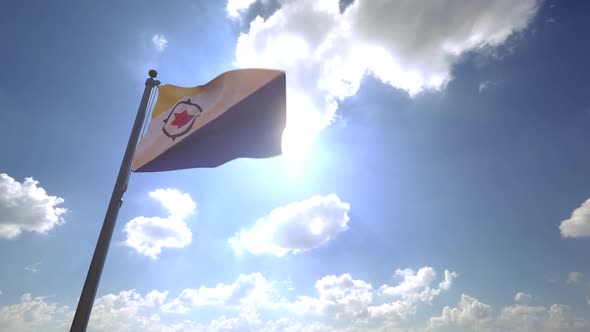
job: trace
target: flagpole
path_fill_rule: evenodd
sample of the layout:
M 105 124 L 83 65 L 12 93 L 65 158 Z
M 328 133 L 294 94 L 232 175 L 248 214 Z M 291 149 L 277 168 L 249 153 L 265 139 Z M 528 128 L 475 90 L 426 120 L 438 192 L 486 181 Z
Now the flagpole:
M 131 168 L 133 158 L 139 138 L 142 127 L 145 120 L 148 104 L 154 88 L 161 83 L 155 79 L 158 73 L 154 70 L 150 70 L 149 73 L 150 78 L 146 79 L 144 91 L 134 123 L 116 181 L 92 259 L 74 317 L 71 327 L 70 332 L 82 332 L 86 331 L 91 312 L 112 236 L 119 210 L 123 202 L 123 195 L 126 190 Z

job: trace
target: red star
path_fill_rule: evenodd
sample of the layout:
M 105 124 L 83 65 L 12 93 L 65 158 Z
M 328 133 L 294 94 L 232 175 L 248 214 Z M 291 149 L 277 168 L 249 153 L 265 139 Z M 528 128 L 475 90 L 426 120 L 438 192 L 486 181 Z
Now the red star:
M 178 128 L 177 129 L 184 126 L 191 121 L 194 117 L 194 115 L 189 115 L 186 110 L 185 110 L 180 113 L 174 113 L 174 119 L 171 123 L 171 126 L 175 126 Z

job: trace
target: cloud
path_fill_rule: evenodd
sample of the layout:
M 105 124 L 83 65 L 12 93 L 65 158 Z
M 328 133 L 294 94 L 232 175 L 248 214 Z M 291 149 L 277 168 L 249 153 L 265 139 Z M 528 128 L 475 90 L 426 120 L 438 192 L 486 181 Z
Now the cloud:
M 568 274 L 567 283 L 570 284 L 575 284 L 581 282 L 584 278 L 584 274 L 580 272 L 571 272 Z
M 517 304 L 515 305 L 503 308 L 499 317 L 500 325 L 506 325 L 519 326 L 523 330 L 534 330 L 541 329 L 542 322 L 545 318 L 546 311 L 547 311 L 545 307 L 537 306 L 533 306 Z
M 406 287 L 408 280 L 402 280 L 398 286 L 406 289 L 395 297 L 401 298 L 393 302 L 376 301 L 376 296 L 381 295 L 378 291 L 374 290 L 371 284 L 365 281 L 353 278 L 350 274 L 346 273 L 339 276 L 331 275 L 324 276 L 315 283 L 316 296 L 298 295 L 294 301 L 288 301 L 284 294 L 276 286 L 277 282 L 270 282 L 259 273 L 241 275 L 231 284 L 220 283 L 213 287 L 202 286 L 198 288 L 186 288 L 175 298 L 167 302 L 160 307 L 161 311 L 165 313 L 188 314 L 193 307 L 217 306 L 227 310 L 254 315 L 262 309 L 285 314 L 287 319 L 290 313 L 296 314 L 301 322 L 301 316 L 308 316 L 312 319 L 318 319 L 322 322 L 333 320 L 366 327 L 367 322 L 374 324 L 381 324 L 395 316 L 402 320 L 406 319 L 415 314 L 417 304 L 422 303 L 429 303 L 443 291 L 450 289 L 454 273 L 445 271 L 443 280 L 436 284 L 436 277 L 418 287 Z M 434 271 L 429 266 L 420 270 Z M 317 325 L 317 329 L 321 330 L 325 325 Z M 418 272 L 412 275 L 424 275 Z
M 292 310 L 300 314 L 330 315 L 337 319 L 352 319 L 366 314 L 369 306 L 373 300 L 373 289 L 370 283 L 360 280 L 355 280 L 348 274 L 344 274 L 338 277 L 333 275 L 326 276 L 316 282 L 315 287 L 318 293 L 318 298 L 303 296 L 299 297 L 296 302 L 288 306 Z
M 183 290 L 178 297 L 167 303 L 162 306 L 163 312 L 176 313 L 185 313 L 189 311 L 191 306 L 222 305 L 226 307 L 233 306 L 239 306 L 243 311 L 251 307 L 257 307 L 266 303 L 270 300 L 273 295 L 274 291 L 269 282 L 259 273 L 246 274 L 242 274 L 231 284 L 220 283 L 211 288 L 203 286 L 197 289 L 188 288 Z
M 481 81 L 478 87 L 478 89 L 480 93 L 485 91 L 489 89 L 494 83 L 495 82 L 489 81 L 491 80 Z
M 331 275 L 324 276 L 315 283 L 316 296 L 298 295 L 294 301 L 288 301 L 276 286 L 276 282 L 270 282 L 259 273 L 241 275 L 231 284 L 220 283 L 213 287 L 188 288 L 183 290 L 179 296 L 161 306 L 162 312 L 182 314 L 187 314 L 194 306 L 221 306 L 227 309 L 233 309 L 238 312 L 254 314 L 262 308 L 286 314 L 293 313 L 299 317 L 299 322 L 305 316 L 322 321 L 331 320 L 356 324 L 360 327 L 367 328 L 367 323 L 380 325 L 395 319 L 402 321 L 414 315 L 419 303 L 429 303 L 443 291 L 450 289 L 453 279 L 457 275 L 453 272 L 445 271 L 443 280 L 436 282 L 436 274 L 432 268 L 426 266 L 415 273 L 408 269 L 398 271 L 405 271 L 406 275 L 423 276 L 425 271 L 433 278 L 408 288 L 408 284 L 417 284 L 410 278 L 404 278 L 396 287 L 404 290 L 394 295 L 384 295 L 382 291 L 387 285 L 377 292 L 369 282 L 353 278 L 348 272 L 339 276 Z M 399 298 L 392 302 L 375 301 L 377 296 L 395 297 Z M 322 330 L 325 325 L 316 325 L 317 330 Z
M 125 244 L 133 248 L 138 252 L 146 256 L 156 259 L 161 252 L 163 248 L 181 248 L 186 246 L 192 242 L 192 233 L 184 221 L 172 218 L 148 217 L 136 217 L 127 223 L 125 230 L 127 237 Z
M 192 214 L 196 211 L 196 204 L 188 193 L 182 193 L 175 189 L 157 189 L 157 190 L 150 192 L 149 196 L 157 200 L 161 203 L 164 208 L 168 210 L 170 217 L 178 218 L 182 219 L 187 217 Z
M 268 322 L 265 327 L 262 331 L 267 332 L 299 332 L 303 331 L 308 332 L 330 332 L 337 331 L 340 330 L 332 326 L 325 325 L 324 323 L 318 322 L 307 323 L 301 322 L 294 322 L 293 320 L 286 318 L 282 318 L 272 322 Z
M 466 52 L 492 48 L 502 44 L 509 36 L 526 28 L 537 12 L 540 1 L 483 0 L 457 3 L 425 0 L 374 1 L 370 0 L 355 0 L 341 14 L 340 1 L 293 0 L 280 2 L 281 6 L 269 18 L 256 17 L 250 23 L 249 30 L 239 37 L 236 47 L 236 67 L 272 67 L 284 69 L 287 73 L 288 99 L 288 123 L 284 136 L 284 142 L 310 140 L 321 129 L 333 121 L 340 100 L 356 94 L 364 76 L 370 75 L 389 85 L 414 95 L 426 89 L 442 89 L 451 78 L 452 67 Z M 252 17 L 243 11 L 242 17 Z M 229 1 L 234 7 L 238 2 Z
M 533 306 L 518 304 L 501 308 L 499 315 L 495 315 L 492 307 L 470 296 L 463 294 L 457 307 L 445 306 L 441 316 L 431 317 L 428 327 L 428 331 L 494 331 L 535 332 L 564 331 L 578 332 L 587 331 L 590 326 L 590 321 L 582 319 L 573 315 L 569 306 L 558 304 L 553 304 L 548 308 L 541 306 Z
M 156 259 L 161 252 L 163 248 L 181 248 L 186 246 L 192 242 L 192 233 L 184 220 L 196 211 L 196 204 L 192 199 L 189 194 L 181 192 L 175 189 L 159 189 L 149 193 L 149 196 L 162 204 L 164 208 L 168 210 L 169 216 L 165 218 L 159 217 L 137 217 L 129 221 L 124 228 L 127 237 L 125 244 L 143 255 Z
M 588 199 L 578 208 L 573 211 L 571 216 L 569 219 L 562 221 L 559 227 L 562 237 L 585 237 L 590 236 L 590 199 Z
M 249 6 L 257 1 L 258 0 L 228 0 L 227 2 L 226 9 L 228 16 L 233 17 L 231 18 L 236 18 L 240 17 L 240 12 L 244 12 Z
M 57 305 L 46 302 L 46 298 L 38 297 L 33 298 L 32 295 L 27 293 L 22 295 L 19 303 L 0 307 L 0 331 L 7 331 L 31 332 L 36 331 L 56 331 L 65 330 L 68 322 L 64 313 L 68 307 L 58 307 Z
M 579 318 L 573 315 L 569 306 L 558 304 L 552 304 L 549 308 L 538 306 L 516 305 L 503 308 L 496 324 L 499 327 L 511 331 L 560 331 L 587 331 L 590 326 L 590 322 Z
M 333 320 L 347 326 L 353 326 L 363 331 L 369 330 L 373 328 L 387 330 L 409 323 L 409 319 L 415 315 L 419 303 L 429 303 L 443 291 L 449 290 L 456 273 L 445 271 L 443 280 L 436 284 L 436 274 L 432 268 L 426 266 L 415 273 L 410 269 L 397 270 L 402 272 L 406 277 L 395 286 L 384 285 L 378 290 L 373 289 L 371 284 L 363 280 L 355 279 L 349 274 L 343 274 L 339 276 L 330 275 L 324 277 L 316 282 L 315 287 L 319 296 L 315 297 L 305 296 L 298 296 L 295 302 L 286 304 L 283 306 L 300 315 L 309 315 L 320 318 L 324 321 Z M 389 292 L 390 288 L 397 291 Z M 427 274 L 428 278 L 422 278 Z
M 529 294 L 521 292 L 518 292 L 515 296 L 513 300 L 522 304 L 527 304 L 531 302 L 532 300 L 532 296 Z
M 165 49 L 168 43 L 168 41 L 164 35 L 160 34 L 155 34 L 152 38 L 152 42 L 155 46 L 158 51 L 161 52 Z
M 94 304 L 88 327 L 88 332 L 118 332 L 133 331 L 156 332 L 201 332 L 208 331 L 207 326 L 195 323 L 187 320 L 176 323 L 165 323 L 161 321 L 159 307 L 167 296 L 167 292 L 162 292 L 154 290 L 143 296 L 135 290 L 129 290 L 105 295 L 97 298 Z M 69 330 L 74 311 L 67 306 L 50 303 L 43 297 L 33 297 L 29 294 L 24 294 L 21 298 L 19 303 L 0 307 L 0 331 L 35 332 L 33 331 L 56 332 Z
M 41 263 L 39 262 L 37 262 L 33 264 L 24 268 L 25 271 L 33 273 L 36 273 L 40 271 L 39 267 Z
M 590 321 L 575 314 L 571 307 L 560 304 L 545 306 L 532 306 L 520 304 L 496 308 L 464 293 L 456 306 L 444 306 L 440 316 L 430 316 L 416 313 L 416 308 L 408 309 L 421 303 L 431 303 L 432 297 L 420 295 L 429 289 L 449 289 L 453 283 L 449 271 L 440 281 L 432 277 L 431 268 L 426 267 L 414 272 L 404 268 L 397 276 L 402 278 L 398 284 L 390 287 L 397 289 L 394 302 L 383 301 L 383 297 L 388 300 L 395 295 L 383 295 L 366 281 L 355 279 L 347 272 L 339 276 L 329 275 L 319 279 L 315 284 L 316 297 L 300 295 L 290 302 L 260 273 L 243 274 L 238 276 L 233 283 L 184 290 L 170 300 L 168 291 L 152 290 L 145 295 L 133 289 L 103 295 L 95 300 L 88 332 L 111 331 L 179 332 L 232 331 L 288 332 L 305 331 L 311 332 L 394 331 L 412 331 L 416 332 L 437 331 L 461 331 L 552 332 L 556 331 L 575 332 L 589 331 Z M 73 309 L 67 306 L 49 302 L 47 298 L 24 294 L 18 303 L 0 306 L 0 331 L 41 331 L 54 332 L 67 330 L 73 317 Z M 176 302 L 188 308 L 184 311 L 169 311 L 169 305 Z M 198 305 L 198 313 L 188 311 Z M 224 315 L 217 316 L 220 309 Z M 408 312 L 406 317 L 400 312 Z
M 294 254 L 312 249 L 327 243 L 340 233 L 348 230 L 348 213 L 350 205 L 341 201 L 336 194 L 330 194 L 326 196 L 314 196 L 306 200 L 292 203 L 275 209 L 267 216 L 258 220 L 251 229 L 241 230 L 228 240 L 237 253 L 244 249 L 254 254 L 261 254 L 265 253 L 280 256 L 290 253 Z
M 382 285 L 378 291 L 383 295 L 398 297 L 405 299 L 410 299 L 416 301 L 429 302 L 443 291 L 450 289 L 454 280 L 457 276 L 456 272 L 444 271 L 444 279 L 439 283 L 437 288 L 430 287 L 436 278 L 436 273 L 432 267 L 424 267 L 415 272 L 411 269 L 400 270 L 396 270 L 395 275 L 404 279 L 396 286 Z
M 148 293 L 145 297 L 134 290 L 127 291 L 122 291 L 117 294 L 107 294 L 97 299 L 94 304 L 91 317 L 89 323 L 89 331 L 165 331 L 160 324 L 160 319 L 157 313 L 158 305 L 162 304 L 168 293 L 154 290 Z
M 430 318 L 429 328 L 433 330 L 442 329 L 446 327 L 464 328 L 467 327 L 472 329 L 478 331 L 489 325 L 492 319 L 492 309 L 490 305 L 483 303 L 476 299 L 466 294 L 462 294 L 461 299 L 457 307 L 452 307 L 446 306 L 443 310 L 441 316 Z
M 455 272 L 445 270 L 443 280 L 438 283 L 437 288 L 435 282 L 437 276 L 435 270 L 430 267 L 424 267 L 415 272 L 411 269 L 396 270 L 395 275 L 402 278 L 401 282 L 395 286 L 391 286 L 386 284 L 379 288 L 379 295 L 390 297 L 400 298 L 400 300 L 378 306 L 368 308 L 372 318 L 381 318 L 394 317 L 397 319 L 405 319 L 415 314 L 417 303 L 429 303 L 443 292 L 450 289 L 457 275 Z
M 4 173 L 0 173 L 0 238 L 8 239 L 15 238 L 25 231 L 45 234 L 55 227 L 64 223 L 62 215 L 66 213 L 68 209 L 57 207 L 64 202 L 63 198 L 48 195 L 43 188 L 38 186 L 39 182 L 31 178 L 26 178 L 22 184 Z
M 244 313 L 240 313 L 237 317 L 230 317 L 222 316 L 218 319 L 214 320 L 209 324 L 208 329 L 210 331 L 256 331 L 261 329 L 262 322 L 258 318 L 256 315 L 248 314 Z

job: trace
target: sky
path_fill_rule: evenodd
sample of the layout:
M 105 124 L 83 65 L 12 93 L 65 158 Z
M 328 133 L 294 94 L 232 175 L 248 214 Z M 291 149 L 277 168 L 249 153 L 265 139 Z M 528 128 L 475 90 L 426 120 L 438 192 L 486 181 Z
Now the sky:
M 590 2 L 547 0 L 410 1 L 329 0 L 119 1 L 7 0 L 0 5 L 1 66 L 0 103 L 0 331 L 68 331 L 74 313 L 149 70 L 157 69 L 160 82 L 189 87 L 203 84 L 229 69 L 258 67 L 285 70 L 287 78 L 287 120 L 281 157 L 235 160 L 215 168 L 132 174 L 119 215 L 87 331 L 589 331 L 590 327 L 590 143 L 590 47 L 586 41 L 590 25 Z

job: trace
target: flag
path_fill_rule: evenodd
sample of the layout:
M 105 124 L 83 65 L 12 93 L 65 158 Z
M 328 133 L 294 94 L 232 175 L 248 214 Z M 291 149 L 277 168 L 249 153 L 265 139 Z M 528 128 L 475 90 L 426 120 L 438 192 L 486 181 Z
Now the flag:
M 131 169 L 136 172 L 151 172 L 204 167 L 215 167 L 237 158 L 266 158 L 281 154 L 281 137 L 286 124 L 286 79 L 284 71 L 264 69 L 240 69 L 223 73 L 205 85 L 189 88 L 167 85 L 159 87 L 157 99 L 148 128 L 138 144 Z

